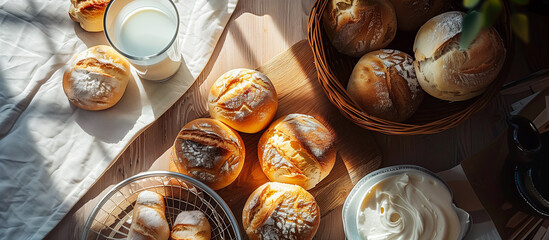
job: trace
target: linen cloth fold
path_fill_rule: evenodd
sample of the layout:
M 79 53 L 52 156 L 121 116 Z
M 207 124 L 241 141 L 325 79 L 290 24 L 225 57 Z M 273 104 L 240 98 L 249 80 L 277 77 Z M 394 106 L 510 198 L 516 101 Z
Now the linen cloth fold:
M 139 79 L 132 66 L 132 77 L 120 102 L 108 110 L 93 112 L 79 109 L 69 103 L 62 89 L 62 77 L 64 69 L 72 56 L 92 46 L 100 44 L 109 45 L 103 33 L 90 33 L 84 31 L 68 17 L 69 1 L 36 0 L 16 1 L 0 0 L 0 197 L 0 239 L 41 239 L 57 224 L 109 165 L 129 144 L 136 136 L 159 117 L 185 93 L 206 65 L 224 28 L 235 8 L 238 0 L 174 0 L 180 15 L 179 41 L 184 63 L 173 78 L 163 83 L 151 82 Z

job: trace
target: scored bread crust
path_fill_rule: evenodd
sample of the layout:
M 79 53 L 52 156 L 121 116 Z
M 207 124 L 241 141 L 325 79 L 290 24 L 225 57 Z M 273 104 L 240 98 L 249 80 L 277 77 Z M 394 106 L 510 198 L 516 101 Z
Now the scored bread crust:
M 128 235 L 128 239 L 142 239 L 147 240 L 168 239 L 170 232 L 169 225 L 165 217 L 165 205 L 163 196 L 157 193 L 150 191 L 142 191 L 138 196 L 133 210 L 132 221 Z
M 271 181 L 296 184 L 308 190 L 315 186 L 330 173 L 335 163 L 336 154 L 335 143 L 335 138 L 332 132 L 324 125 L 313 117 L 308 115 L 300 114 L 290 114 L 275 121 L 265 132 L 260 139 L 258 145 L 258 157 L 263 171 Z
M 62 83 L 64 91 L 70 101 L 77 107 L 87 110 L 103 110 L 114 106 L 122 97 L 128 84 L 131 73 L 130 70 L 130 63 L 121 55 L 115 51 L 112 47 L 104 45 L 99 45 L 90 48 L 78 54 L 72 59 L 64 73 Z
M 170 240 L 211 240 L 211 227 L 206 216 L 203 212 L 196 210 L 192 211 L 184 211 L 178 214 L 175 220 L 170 236 Z
M 382 49 L 365 54 L 356 64 L 351 74 L 347 87 L 347 92 L 367 114 L 390 121 L 401 122 L 412 116 L 422 102 L 424 94 L 418 82 L 415 72 L 412 57 L 405 53 L 397 50 L 387 49 Z
M 72 0 L 69 9 L 69 15 L 72 20 L 79 23 L 81 27 L 85 30 L 89 32 L 98 32 L 103 31 L 103 18 L 105 10 L 110 1 L 111 0 Z
M 275 115 L 278 103 L 278 99 L 276 91 L 272 83 L 269 78 L 260 72 L 249 69 L 234 69 L 224 74 L 215 81 L 210 90 L 208 101 L 209 112 L 212 118 L 217 119 L 223 122 L 238 131 L 248 133 L 254 133 L 258 132 L 267 126 L 271 121 Z
M 482 94 L 499 73 L 505 60 L 505 50 L 502 39 L 493 27 L 481 30 L 467 49 L 461 51 L 459 44 L 461 33 L 461 25 L 465 13 L 454 11 L 441 14 L 429 20 L 419 30 L 414 43 L 415 60 L 414 65 L 419 82 L 422 88 L 431 95 L 442 100 L 455 101 L 467 100 Z
M 359 57 L 367 52 L 385 47 L 392 41 L 396 34 L 397 28 L 397 23 L 395 11 L 390 1 L 382 0 L 332 0 L 328 2 L 324 13 L 323 20 L 324 28 L 331 43 L 339 52 L 350 56 Z
M 172 147 L 172 154 L 170 162 L 170 171 L 179 172 L 197 179 L 201 181 L 213 189 L 218 190 L 232 183 L 237 177 L 243 167 L 245 156 L 245 146 L 240 136 L 233 130 L 218 120 L 202 118 L 191 121 L 183 127 L 176 138 Z
M 273 182 L 269 182 L 262 185 L 251 194 L 244 206 L 242 215 L 244 228 L 250 239 L 286 239 L 290 240 L 305 239 L 312 239 L 317 231 L 320 221 L 320 209 L 313 196 L 303 188 L 297 185 Z

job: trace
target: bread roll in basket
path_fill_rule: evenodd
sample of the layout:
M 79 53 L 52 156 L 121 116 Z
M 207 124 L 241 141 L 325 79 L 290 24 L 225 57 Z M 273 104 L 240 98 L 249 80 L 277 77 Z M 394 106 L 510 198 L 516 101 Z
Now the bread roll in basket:
M 503 40 L 504 47 L 508 50 L 502 69 L 496 78 L 486 89 L 482 94 L 469 100 L 452 102 L 440 100 L 427 95 L 416 112 L 407 120 L 401 123 L 374 117 L 364 112 L 345 90 L 352 71 L 359 58 L 347 56 L 338 52 L 329 41 L 323 25 L 323 15 L 330 0 L 317 0 L 309 15 L 308 30 L 308 42 L 311 47 L 318 76 L 319 83 L 329 99 L 340 111 L 344 116 L 362 128 L 386 134 L 401 135 L 434 134 L 455 127 L 486 106 L 499 91 L 505 80 L 506 72 L 510 68 L 506 67 L 512 58 L 512 40 L 509 19 L 510 12 L 507 1 L 503 1 L 501 14 L 493 25 Z M 384 48 L 403 51 L 413 56 L 412 47 L 414 43 L 414 35 L 408 34 L 398 31 L 393 42 Z M 461 0 L 450 0 L 450 10 L 464 11 Z

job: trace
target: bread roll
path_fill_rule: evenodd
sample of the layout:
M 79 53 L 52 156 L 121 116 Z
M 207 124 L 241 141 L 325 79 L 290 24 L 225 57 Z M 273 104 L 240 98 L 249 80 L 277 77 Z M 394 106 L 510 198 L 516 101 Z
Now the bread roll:
M 355 66 L 349 80 L 347 88 L 348 93 L 366 113 L 372 116 L 392 121 L 399 122 L 406 120 L 414 113 L 421 103 L 424 94 L 419 85 L 414 69 L 412 57 L 405 53 L 395 50 L 382 49 L 377 51 L 371 52 L 363 56 Z
M 251 240 L 260 239 L 312 239 L 317 231 L 320 221 L 320 210 L 313 196 L 303 188 L 297 185 L 273 182 L 269 182 L 262 185 L 251 194 L 244 206 L 242 215 L 244 228 L 248 236 Z
M 65 72 L 63 78 L 63 89 L 69 100 L 77 107 L 87 110 L 103 110 L 114 106 L 122 97 L 124 93 L 130 77 L 130 64 L 126 59 L 115 51 L 111 46 L 99 45 L 90 48 L 74 57 Z
M 243 166 L 245 157 L 245 146 L 239 134 L 218 120 L 201 118 L 194 120 L 185 125 L 179 133 L 172 148 L 172 154 L 169 171 L 179 172 L 197 179 L 201 181 L 213 189 L 217 190 L 227 186 L 233 182 L 239 174 Z
M 171 232 L 170 239 L 173 240 L 207 240 L 211 239 L 211 227 L 205 214 L 200 211 L 194 210 L 196 211 L 184 211 L 178 214 L 175 221 Z
M 439 99 L 451 101 L 460 101 L 470 99 L 481 94 L 497 76 L 503 65 L 505 58 L 505 50 L 502 40 L 496 30 L 492 27 L 480 31 L 477 36 L 467 49 L 460 50 L 459 44 L 464 13 L 454 11 L 441 14 L 431 19 L 422 26 L 418 32 L 413 47 L 416 59 L 414 65 L 420 85 L 429 94 Z
M 397 22 L 394 8 L 390 2 L 385 0 L 329 0 L 323 16 L 323 22 L 324 28 L 331 43 L 339 52 L 350 56 L 359 57 L 370 51 L 382 48 L 388 45 L 394 39 L 397 29 Z
M 278 103 L 277 94 L 273 85 L 269 79 L 263 74 L 257 71 L 248 69 L 234 69 L 224 74 L 216 80 L 211 88 L 208 99 L 208 106 L 211 117 L 221 121 L 238 131 L 248 133 L 254 133 L 258 132 L 267 126 L 275 115 Z
M 110 1 L 111 0 L 72 0 L 69 9 L 69 15 L 72 20 L 79 23 L 81 27 L 85 30 L 89 32 L 98 32 L 103 31 L 103 18 L 105 10 Z
M 415 31 L 420 28 L 423 24 L 431 18 L 443 12 L 445 5 L 449 2 L 445 0 L 390 0 L 394 6 L 396 14 L 398 29 L 405 31 Z
M 170 231 L 168 223 L 165 217 L 165 205 L 163 196 L 157 193 L 149 191 L 142 191 L 138 196 L 133 210 L 132 221 L 128 235 L 128 240 L 167 240 L 169 237 Z
M 312 188 L 328 175 L 334 166 L 336 156 L 335 139 L 329 129 L 313 117 L 302 114 L 290 114 L 275 121 L 264 133 L 260 139 L 258 145 L 258 157 L 263 171 L 271 181 L 295 184 L 300 186 L 308 190 Z

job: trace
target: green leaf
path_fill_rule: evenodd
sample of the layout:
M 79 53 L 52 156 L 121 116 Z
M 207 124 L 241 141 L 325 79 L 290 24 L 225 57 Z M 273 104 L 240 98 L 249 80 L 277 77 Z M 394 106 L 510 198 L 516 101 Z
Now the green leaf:
M 481 10 L 484 16 L 483 22 L 484 20 L 484 22 L 483 26 L 486 28 L 492 25 L 497 19 L 498 18 L 502 8 L 500 0 L 486 0 L 483 4 Z
M 480 0 L 463 0 L 463 4 L 465 7 L 470 9 L 474 7 L 478 4 Z
M 529 3 L 529 0 L 512 0 L 510 1 L 518 5 L 525 5 Z
M 524 43 L 528 43 L 529 41 L 529 26 L 528 19 L 526 15 L 522 13 L 515 13 L 511 15 L 511 27 L 513 31 Z
M 463 20 L 462 25 L 462 29 L 460 41 L 460 50 L 466 50 L 476 37 L 483 25 L 483 13 L 475 11 L 472 11 L 466 15 Z

